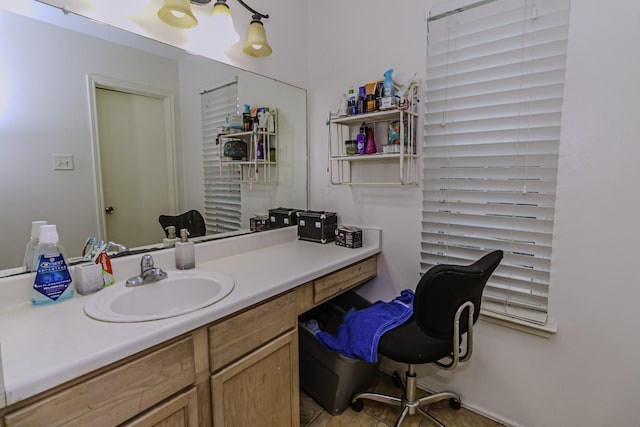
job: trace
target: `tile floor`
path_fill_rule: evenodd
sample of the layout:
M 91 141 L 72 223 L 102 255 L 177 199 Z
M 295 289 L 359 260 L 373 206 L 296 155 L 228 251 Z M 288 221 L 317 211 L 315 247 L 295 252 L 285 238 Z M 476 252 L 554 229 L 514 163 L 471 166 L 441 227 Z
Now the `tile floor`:
M 301 427 L 386 427 L 393 426 L 400 412 L 400 408 L 371 401 L 365 401 L 362 412 L 356 412 L 349 408 L 340 414 L 335 416 L 330 414 L 303 392 L 301 392 L 300 397 L 301 407 L 300 411 Z M 454 410 L 449 408 L 447 400 L 433 404 L 428 411 L 448 427 L 499 427 L 503 425 L 466 409 Z M 390 376 L 380 372 L 369 390 L 377 392 L 400 396 L 400 390 L 394 386 Z M 436 424 L 417 414 L 406 417 L 402 427 L 432 427 Z

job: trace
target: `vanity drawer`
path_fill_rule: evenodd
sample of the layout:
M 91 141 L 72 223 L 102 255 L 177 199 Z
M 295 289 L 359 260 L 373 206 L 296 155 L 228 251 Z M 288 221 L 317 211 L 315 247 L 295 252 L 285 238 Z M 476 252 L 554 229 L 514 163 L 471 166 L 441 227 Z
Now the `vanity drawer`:
M 289 292 L 256 306 L 213 325 L 209 327 L 209 344 L 210 368 L 212 373 L 257 348 L 286 331 L 296 326 L 297 313 L 296 292 Z
M 146 355 L 83 382 L 79 383 L 5 416 L 5 424 L 12 427 L 27 426 L 48 426 L 71 425 L 111 426 L 119 424 L 135 416 L 178 391 L 195 382 L 194 351 L 193 338 L 187 337 Z
M 377 275 L 377 259 L 375 256 L 359 262 L 313 281 L 313 298 L 314 304 L 318 304 L 333 297 L 374 277 Z

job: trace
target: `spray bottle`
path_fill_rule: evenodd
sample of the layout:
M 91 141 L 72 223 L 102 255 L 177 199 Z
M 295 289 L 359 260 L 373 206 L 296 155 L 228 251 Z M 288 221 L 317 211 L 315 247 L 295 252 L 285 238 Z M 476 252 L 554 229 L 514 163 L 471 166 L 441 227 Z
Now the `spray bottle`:
M 382 86 L 382 95 L 380 101 L 380 109 L 383 110 L 393 108 L 394 104 L 394 84 L 392 76 L 393 69 L 388 69 L 384 74 L 384 80 Z

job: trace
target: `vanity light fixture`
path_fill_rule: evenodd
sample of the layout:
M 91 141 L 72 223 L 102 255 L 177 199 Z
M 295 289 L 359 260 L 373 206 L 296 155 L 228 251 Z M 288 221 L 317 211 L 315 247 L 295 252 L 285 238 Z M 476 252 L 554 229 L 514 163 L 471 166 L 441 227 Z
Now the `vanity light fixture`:
M 224 0 L 216 1 L 212 10 L 211 18 L 213 23 L 213 27 L 216 32 L 216 42 L 221 43 L 226 48 L 238 42 L 240 38 L 235 29 L 229 7 Z
M 245 54 L 256 57 L 267 57 L 273 52 L 267 40 L 265 29 L 261 20 L 270 18 L 268 14 L 262 14 L 253 9 L 242 0 L 235 0 L 252 13 L 252 19 L 249 26 L 247 40 L 243 48 Z M 231 13 L 226 0 L 216 0 L 211 13 L 213 25 L 217 33 L 215 41 L 227 47 L 239 42 L 239 37 L 234 27 Z M 181 28 L 194 28 L 197 24 L 197 20 L 191 12 L 191 8 L 188 0 L 165 0 L 164 5 L 157 14 L 161 20 L 168 24 Z M 211 0 L 190 0 L 194 5 L 207 5 Z
M 198 22 L 191 10 L 191 6 L 189 0 L 165 0 L 162 8 L 158 12 L 158 17 L 164 22 L 175 27 L 186 29 L 195 27 Z
M 260 57 L 268 56 L 272 53 L 272 49 L 268 43 L 266 38 L 266 34 L 263 23 L 261 21 L 262 15 L 258 14 L 254 14 L 249 27 L 247 41 L 242 51 L 249 56 Z

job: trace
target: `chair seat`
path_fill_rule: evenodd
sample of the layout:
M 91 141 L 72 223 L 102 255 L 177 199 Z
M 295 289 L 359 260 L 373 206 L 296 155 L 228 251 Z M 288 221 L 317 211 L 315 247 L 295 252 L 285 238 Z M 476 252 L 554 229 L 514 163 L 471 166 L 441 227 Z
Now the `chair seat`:
M 425 335 L 412 317 L 412 319 L 402 325 L 383 334 L 378 345 L 378 353 L 395 361 L 408 364 L 418 364 L 431 363 L 450 355 L 452 350 L 452 346 L 451 339 L 438 339 Z

